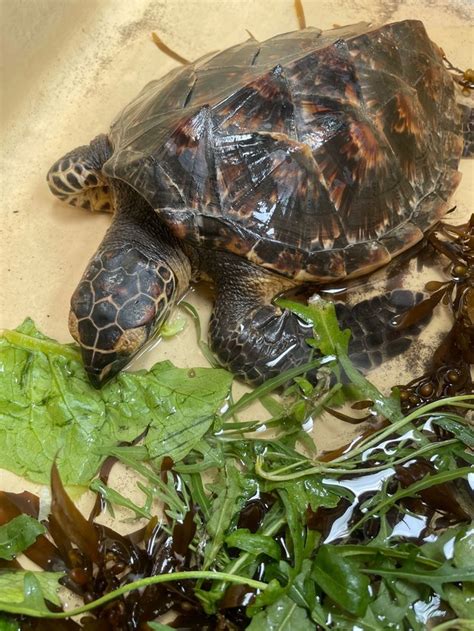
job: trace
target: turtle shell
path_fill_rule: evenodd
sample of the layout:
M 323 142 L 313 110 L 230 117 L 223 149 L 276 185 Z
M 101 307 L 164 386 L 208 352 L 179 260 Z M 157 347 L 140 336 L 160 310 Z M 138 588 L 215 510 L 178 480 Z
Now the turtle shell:
M 429 39 L 421 22 L 409 20 L 375 28 L 363 23 L 327 31 L 310 28 L 277 36 L 261 43 L 254 39 L 187 65 L 146 86 L 113 123 L 109 135 L 114 151 L 104 168 L 106 174 L 123 180 L 136 189 L 157 211 L 176 236 L 197 246 L 229 251 L 296 280 L 330 281 L 369 272 L 422 239 L 423 233 L 446 213 L 449 199 L 460 179 L 457 167 L 462 150 L 460 109 L 456 103 L 454 82 L 444 67 L 441 52 Z

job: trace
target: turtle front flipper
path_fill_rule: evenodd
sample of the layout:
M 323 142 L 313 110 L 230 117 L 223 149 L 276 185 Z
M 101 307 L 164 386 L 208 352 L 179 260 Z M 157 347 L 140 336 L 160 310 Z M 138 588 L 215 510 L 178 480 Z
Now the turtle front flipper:
M 278 308 L 270 302 L 276 294 L 288 288 L 288 281 L 266 271 L 222 253 L 217 258 L 217 264 L 206 272 L 214 278 L 217 290 L 217 297 L 210 323 L 209 335 L 211 348 L 225 366 L 237 376 L 251 384 L 256 385 L 287 370 L 310 361 L 313 350 L 305 340 L 314 336 L 311 326 L 303 322 L 292 312 Z M 336 306 L 341 327 L 351 329 L 349 352 L 351 359 L 361 371 L 366 372 L 406 350 L 425 322 L 401 332 L 390 324 L 394 317 L 414 306 L 423 298 L 423 294 L 404 290 L 398 290 L 365 300 L 351 308 L 339 302 Z
M 113 212 L 114 208 L 112 201 L 108 179 L 102 174 L 102 166 L 113 153 L 106 135 L 99 135 L 88 145 L 81 146 L 69 152 L 54 164 L 50 169 L 47 175 L 47 179 L 50 190 L 57 197 L 70 205 L 84 208 L 92 211 Z
M 288 310 L 282 310 L 270 303 L 274 296 L 291 286 L 290 281 L 249 264 L 237 257 L 222 253 L 207 260 L 206 252 L 201 252 L 201 267 L 215 282 L 217 294 L 209 326 L 209 341 L 211 350 L 216 354 L 222 364 L 239 378 L 251 384 L 256 385 L 289 369 L 310 361 L 313 351 L 305 341 L 312 336 L 312 328 Z

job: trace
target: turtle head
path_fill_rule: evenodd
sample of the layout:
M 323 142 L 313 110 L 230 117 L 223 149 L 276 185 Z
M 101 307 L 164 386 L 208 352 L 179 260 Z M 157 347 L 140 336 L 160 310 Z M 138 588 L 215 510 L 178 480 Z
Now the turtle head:
M 92 384 L 98 388 L 120 371 L 143 347 L 157 332 L 165 319 L 175 298 L 176 278 L 167 264 L 143 254 L 137 247 L 130 246 L 101 249 L 93 258 L 72 297 L 69 324 L 70 333 L 80 345 L 85 369 Z

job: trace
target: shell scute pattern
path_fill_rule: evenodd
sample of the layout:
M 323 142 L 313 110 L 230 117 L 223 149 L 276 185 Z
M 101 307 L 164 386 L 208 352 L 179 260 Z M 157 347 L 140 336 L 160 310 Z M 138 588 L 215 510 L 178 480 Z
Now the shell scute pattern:
M 292 278 L 320 281 L 365 273 L 421 239 L 422 233 L 446 212 L 446 202 L 458 183 L 457 167 L 462 149 L 460 138 L 460 112 L 455 101 L 454 83 L 444 67 L 440 50 L 430 42 L 421 22 L 409 20 L 374 28 L 363 23 L 323 32 L 313 28 L 281 35 L 261 43 L 253 39 L 221 53 L 212 54 L 147 86 L 114 122 L 109 135 L 115 151 L 103 169 L 107 175 L 117 177 L 133 185 L 157 211 L 176 236 L 199 246 L 227 250 Z

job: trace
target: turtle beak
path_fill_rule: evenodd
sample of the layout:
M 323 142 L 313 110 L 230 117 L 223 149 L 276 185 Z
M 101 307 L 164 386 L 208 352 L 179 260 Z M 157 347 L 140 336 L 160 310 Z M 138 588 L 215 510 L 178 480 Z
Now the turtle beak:
M 84 367 L 88 377 L 89 381 L 94 388 L 100 389 L 124 368 L 129 361 L 128 357 L 121 359 L 117 359 L 108 364 L 103 368 L 85 365 Z
M 154 319 L 144 325 L 131 329 L 116 331 L 112 324 L 101 332 L 97 331 L 95 344 L 91 347 L 87 342 L 93 337 L 87 338 L 81 328 L 74 310 L 71 310 L 69 318 L 69 326 L 71 334 L 81 346 L 81 352 L 84 368 L 93 387 L 99 389 L 121 371 L 138 353 L 152 336 L 156 328 Z M 86 324 L 92 331 L 95 327 L 94 322 L 86 321 Z
M 89 381 L 91 384 L 95 389 L 99 389 L 104 385 L 105 381 L 102 377 L 100 373 L 96 373 L 91 371 L 87 371 L 86 370 Z

